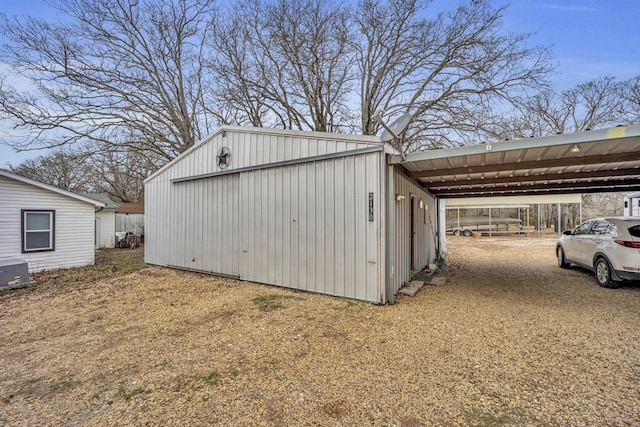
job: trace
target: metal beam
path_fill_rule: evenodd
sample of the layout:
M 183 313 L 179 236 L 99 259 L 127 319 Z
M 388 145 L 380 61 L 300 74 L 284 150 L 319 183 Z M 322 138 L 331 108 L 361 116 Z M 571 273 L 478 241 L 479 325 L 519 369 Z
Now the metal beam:
M 522 196 L 545 195 L 555 195 L 578 194 L 600 193 L 607 192 L 615 192 L 640 191 L 640 186 L 635 187 L 617 188 L 610 188 L 606 189 L 600 188 L 592 188 L 576 190 L 576 191 L 557 189 L 553 189 L 546 191 L 541 190 L 516 192 L 491 192 L 474 194 L 472 197 L 477 198 L 493 197 L 512 196 Z M 438 195 L 439 198 L 446 199 L 458 199 L 471 197 L 466 193 L 463 192 L 459 193 L 453 193 Z
M 640 189 L 640 179 L 615 180 L 612 179 L 608 180 L 603 180 L 593 181 L 586 183 L 565 183 L 541 184 L 514 186 L 496 186 L 472 188 L 465 187 L 461 187 L 450 189 L 430 189 L 431 193 L 439 197 L 448 197 L 452 196 L 461 197 L 477 197 L 484 194 L 497 196 L 504 195 L 547 194 L 606 192 L 625 191 L 636 191 L 633 189 Z M 556 190 L 557 192 L 551 193 Z
M 420 181 L 422 186 L 429 188 L 470 186 L 477 185 L 486 185 L 508 183 L 520 183 L 544 181 L 551 181 L 574 180 L 610 177 L 614 174 L 617 176 L 640 176 L 640 168 L 627 168 L 622 169 L 572 172 L 570 173 L 521 175 L 505 177 L 489 177 L 478 179 L 461 180 L 439 181 Z
M 406 155 L 406 162 L 440 159 L 449 157 L 475 155 L 485 153 L 517 150 L 578 144 L 589 143 L 605 140 L 610 140 L 640 136 L 640 125 L 634 125 L 630 126 L 620 126 L 613 128 L 596 130 L 566 134 L 498 142 L 490 142 L 490 149 L 487 148 L 487 144 L 482 144 L 414 153 L 410 153 Z M 393 155 L 390 159 L 390 164 L 396 164 L 405 162 L 400 155 Z
M 368 147 L 362 148 L 347 151 L 343 151 L 314 156 L 293 159 L 265 164 L 261 164 L 233 169 L 208 173 L 199 175 L 177 178 L 170 180 L 171 183 L 178 183 L 221 176 L 241 173 L 246 172 L 294 165 L 347 157 L 383 151 L 385 146 L 372 146 Z
M 445 169 L 430 170 L 410 172 L 411 178 L 418 178 L 464 174 L 494 172 L 537 169 L 556 167 L 577 166 L 592 164 L 605 164 L 629 162 L 640 160 L 640 152 L 628 152 L 626 153 L 619 153 L 589 156 L 531 161 L 497 164 L 470 166 Z

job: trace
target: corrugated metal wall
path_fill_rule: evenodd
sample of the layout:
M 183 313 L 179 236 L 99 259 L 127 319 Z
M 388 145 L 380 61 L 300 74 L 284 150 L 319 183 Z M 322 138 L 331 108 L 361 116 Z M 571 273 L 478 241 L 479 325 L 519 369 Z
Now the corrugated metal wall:
M 412 267 L 411 232 L 411 207 L 413 203 L 413 228 L 415 235 L 413 242 L 413 264 L 414 270 L 420 270 L 433 261 L 436 249 L 435 245 L 436 215 L 435 199 L 395 169 L 393 174 L 395 193 L 405 196 L 403 200 L 395 202 L 394 218 L 395 223 L 394 250 L 394 275 L 393 280 L 394 294 L 411 278 Z M 419 205 L 421 199 L 423 203 L 423 209 Z
M 382 302 L 384 284 L 384 250 L 381 235 L 384 222 L 381 171 L 384 163 L 382 151 L 280 166 L 172 183 L 172 179 L 196 176 L 217 171 L 216 154 L 220 146 L 230 147 L 232 158 L 231 165 L 226 171 L 240 168 L 345 151 L 372 146 L 366 138 L 340 140 L 339 135 L 328 135 L 331 139 L 300 133 L 271 132 L 265 129 L 262 133 L 234 130 L 216 134 L 206 142 L 148 179 L 145 188 L 145 260 L 151 264 L 169 265 L 236 276 L 249 280 L 374 302 Z M 369 192 L 373 199 L 373 221 L 369 221 Z
M 225 146 L 229 148 L 231 153 L 231 162 L 226 171 L 253 166 L 340 152 L 380 145 L 374 137 L 353 136 L 336 134 L 257 128 L 230 127 L 226 126 L 209 136 L 150 176 L 145 182 L 151 182 L 159 180 L 168 180 L 220 171 L 216 165 L 216 155 L 220 147 Z
M 381 242 L 382 217 L 380 159 L 383 153 L 379 152 L 245 173 L 241 174 L 242 213 L 243 234 L 242 243 L 242 278 L 249 280 L 374 302 L 381 302 L 383 282 L 383 256 Z M 369 222 L 369 192 L 373 200 L 373 220 Z
M 168 244 L 169 258 L 168 265 L 204 271 L 215 272 L 233 276 L 239 276 L 239 245 L 240 235 L 239 174 L 232 174 L 209 179 L 204 179 L 171 184 L 170 215 L 164 237 Z

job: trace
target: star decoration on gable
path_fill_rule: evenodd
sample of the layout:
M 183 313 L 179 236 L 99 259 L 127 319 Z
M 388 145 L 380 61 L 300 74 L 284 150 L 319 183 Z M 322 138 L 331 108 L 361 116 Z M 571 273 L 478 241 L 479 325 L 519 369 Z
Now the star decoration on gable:
M 222 147 L 218 150 L 217 155 L 217 164 L 219 168 L 223 169 L 229 166 L 231 160 L 231 156 L 229 148 L 225 147 Z

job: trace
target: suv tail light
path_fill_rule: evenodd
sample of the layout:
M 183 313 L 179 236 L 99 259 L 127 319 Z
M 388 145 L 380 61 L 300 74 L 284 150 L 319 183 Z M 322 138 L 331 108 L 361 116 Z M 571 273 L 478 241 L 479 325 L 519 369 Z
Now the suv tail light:
M 631 241 L 615 240 L 616 243 L 622 246 L 636 249 L 640 249 L 640 241 Z

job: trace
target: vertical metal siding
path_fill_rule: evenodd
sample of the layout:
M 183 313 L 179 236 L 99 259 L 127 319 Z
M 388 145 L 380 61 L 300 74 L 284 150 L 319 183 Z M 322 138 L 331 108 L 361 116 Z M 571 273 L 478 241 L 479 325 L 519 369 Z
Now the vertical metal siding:
M 239 175 L 228 175 L 213 179 L 189 181 L 172 185 L 171 202 L 173 206 L 171 218 L 171 227 L 174 231 L 171 235 L 172 241 L 168 242 L 172 247 L 169 265 L 203 271 L 215 272 L 239 277 L 239 262 L 238 243 L 240 236 L 239 224 L 240 206 Z
M 367 147 L 375 144 L 365 141 L 361 143 L 350 140 L 326 139 L 311 136 L 229 131 L 224 138 L 219 134 L 148 179 L 145 186 L 145 261 L 152 264 L 167 265 L 239 276 L 243 279 L 380 303 L 384 294 L 383 198 L 381 168 L 384 164 L 384 154 L 379 152 L 264 169 L 189 181 L 170 183 L 174 179 L 217 171 L 216 154 L 220 146 L 229 146 L 233 159 L 228 170 Z M 374 193 L 374 222 L 368 222 L 368 193 Z
M 326 154 L 357 149 L 379 144 L 373 143 L 369 137 L 362 137 L 362 142 L 351 139 L 345 140 L 339 135 L 331 135 L 331 138 L 324 138 L 298 132 L 285 133 L 281 132 L 270 133 L 268 129 L 261 132 L 236 130 L 228 130 L 223 133 L 217 133 L 200 142 L 190 151 L 174 160 L 151 177 L 147 183 L 209 173 L 217 170 L 216 154 L 219 148 L 226 145 L 231 151 L 231 163 L 227 170 L 247 167 L 282 161 L 297 159 L 322 154 Z
M 382 277 L 380 213 L 381 209 L 379 156 L 381 152 L 364 155 L 240 173 L 242 200 L 242 260 L 241 275 L 243 279 L 380 303 Z M 374 221 L 368 222 L 368 195 L 374 193 Z
M 395 238 L 393 287 L 395 293 L 410 279 L 411 275 L 411 232 L 410 215 L 411 203 L 415 203 L 414 214 L 414 223 L 416 235 L 415 242 L 415 264 L 416 270 L 420 270 L 429 264 L 435 256 L 435 242 L 434 238 L 435 222 L 435 213 L 431 211 L 434 207 L 434 199 L 398 171 L 394 171 L 393 177 L 396 194 L 404 195 L 405 199 L 396 203 L 395 208 Z M 424 208 L 420 209 L 418 205 L 420 198 L 424 203 Z M 413 193 L 416 197 L 412 198 Z M 395 197 L 395 194 L 389 196 Z

